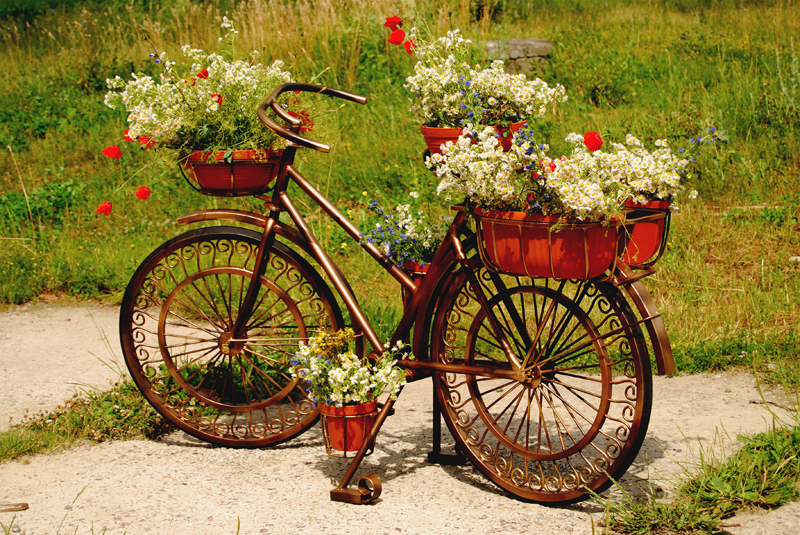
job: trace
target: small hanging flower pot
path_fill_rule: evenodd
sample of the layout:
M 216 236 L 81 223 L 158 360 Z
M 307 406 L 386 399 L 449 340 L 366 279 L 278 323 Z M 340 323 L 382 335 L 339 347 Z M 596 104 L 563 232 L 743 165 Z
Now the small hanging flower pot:
M 421 129 L 426 145 L 432 154 L 441 154 L 441 146 L 449 141 L 456 142 L 462 133 L 463 128 L 427 127 L 422 125 Z M 511 124 L 508 128 L 494 127 L 497 133 L 498 140 L 505 153 L 510 150 L 514 133 L 520 130 L 525 122 L 517 122 Z
M 326 451 L 329 455 L 337 457 L 350 457 L 360 449 L 373 427 L 377 411 L 378 398 L 386 392 L 394 400 L 406 380 L 404 371 L 395 365 L 396 358 L 409 358 L 410 348 L 399 343 L 373 361 L 359 358 L 350 347 L 356 337 L 354 331 L 348 328 L 340 331 L 320 333 L 301 344 L 292 361 L 291 376 L 306 385 L 310 398 L 317 403 L 320 411 Z M 372 452 L 375 443 L 369 443 L 367 451 Z
M 373 427 L 377 411 L 377 399 L 371 402 L 339 407 L 324 404 L 320 405 L 323 435 L 327 454 L 338 457 L 348 457 L 358 451 Z M 370 444 L 368 452 L 372 452 L 374 444 Z
M 234 151 L 196 151 L 189 154 L 183 162 L 183 168 L 194 183 L 198 185 L 202 193 L 207 195 L 231 197 L 256 195 L 265 192 L 277 175 L 279 161 L 282 151 L 264 150 L 238 150 Z

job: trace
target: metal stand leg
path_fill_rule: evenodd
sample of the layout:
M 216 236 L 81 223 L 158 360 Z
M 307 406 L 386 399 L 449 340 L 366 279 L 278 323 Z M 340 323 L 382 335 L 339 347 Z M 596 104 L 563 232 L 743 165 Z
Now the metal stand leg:
M 393 411 L 394 400 L 390 398 L 380 410 L 372 429 L 365 438 L 361 446 L 349 465 L 338 486 L 329 492 L 332 501 L 357 504 L 366 504 L 378 498 L 382 491 L 382 486 L 379 478 L 374 474 L 370 474 L 358 480 L 356 489 L 347 488 L 356 471 L 365 457 L 367 450 L 374 445 L 376 437 L 387 416 Z
M 436 392 L 434 383 L 433 388 L 433 421 L 432 429 L 433 433 L 432 446 L 432 450 L 427 457 L 429 463 L 451 466 L 466 464 L 467 460 L 456 445 L 455 454 L 447 454 L 441 453 L 441 409 Z

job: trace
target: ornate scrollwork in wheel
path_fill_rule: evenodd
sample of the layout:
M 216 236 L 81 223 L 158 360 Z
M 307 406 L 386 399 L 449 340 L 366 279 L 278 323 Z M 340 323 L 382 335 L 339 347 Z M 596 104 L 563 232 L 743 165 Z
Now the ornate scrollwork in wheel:
M 140 267 L 127 288 L 120 317 L 122 347 L 131 376 L 149 401 L 163 416 L 188 433 L 203 440 L 228 446 L 253 447 L 279 443 L 303 432 L 316 422 L 319 413 L 298 383 L 290 377 L 289 363 L 299 343 L 317 331 L 341 328 L 344 321 L 329 288 L 304 259 L 278 242 L 270 251 L 253 312 L 241 337 L 233 338 L 232 329 L 250 282 L 261 235 L 245 229 L 226 227 L 192 230 L 160 246 Z
M 627 469 L 642 444 L 649 420 L 652 381 L 646 345 L 636 321 L 619 289 L 608 283 L 521 278 L 489 272 L 474 258 L 470 266 L 488 303 L 485 308 L 463 269 L 454 272 L 447 284 L 434 319 L 431 340 L 431 358 L 439 362 L 498 370 L 483 376 L 460 373 L 434 373 L 434 382 L 443 414 L 453 436 L 475 466 L 500 487 L 524 499 L 545 502 L 568 502 L 584 498 L 588 489 L 600 492 Z M 491 315 L 498 320 L 493 328 Z

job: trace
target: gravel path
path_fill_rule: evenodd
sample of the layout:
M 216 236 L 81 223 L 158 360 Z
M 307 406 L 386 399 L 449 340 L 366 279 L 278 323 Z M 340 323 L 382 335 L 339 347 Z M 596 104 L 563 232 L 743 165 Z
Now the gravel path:
M 132 441 L 80 446 L 61 453 L 39 456 L 0 465 L 0 502 L 27 502 L 31 508 L 19 513 L 0 513 L 0 523 L 31 535 L 63 533 L 156 534 L 235 534 L 241 534 L 304 533 L 324 534 L 375 533 L 509 533 L 554 534 L 591 533 L 591 517 L 601 519 L 603 509 L 592 501 L 561 508 L 522 503 L 505 495 L 469 466 L 445 467 L 425 463 L 431 436 L 431 381 L 409 384 L 379 436 L 375 453 L 362 464 L 362 473 L 376 473 L 383 482 L 383 495 L 369 507 L 331 503 L 328 493 L 346 468 L 346 461 L 326 457 L 318 427 L 295 440 L 272 449 L 238 450 L 213 447 L 177 431 L 160 442 Z M 0 315 L 0 425 L 7 427 L 10 416 L 17 422 L 27 409 L 39 410 L 53 407 L 71 395 L 77 385 L 103 386 L 117 377 L 114 362 L 121 363 L 116 332 L 116 310 L 97 306 L 42 304 L 15 308 Z M 669 490 L 669 482 L 696 458 L 700 448 L 719 445 L 718 429 L 725 429 L 727 445 L 737 433 L 764 431 L 772 419 L 761 404 L 751 375 L 720 374 L 711 376 L 655 377 L 653 412 L 646 445 L 621 483 L 635 493 L 648 485 Z M 793 503 L 771 512 L 747 513 L 726 521 L 728 532 L 735 535 L 796 535 L 800 529 L 800 504 Z

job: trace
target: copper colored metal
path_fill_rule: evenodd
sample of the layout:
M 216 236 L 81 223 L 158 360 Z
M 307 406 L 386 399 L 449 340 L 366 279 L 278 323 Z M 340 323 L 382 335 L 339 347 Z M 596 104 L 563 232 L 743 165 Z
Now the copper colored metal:
M 554 280 L 506 274 L 492 266 L 461 205 L 425 276 L 415 281 L 372 244 L 361 242 L 361 232 L 292 165 L 299 147 L 327 152 L 329 147 L 299 135 L 299 122 L 275 102 L 286 91 L 307 91 L 364 103 L 364 97 L 312 84 L 287 84 L 274 90 L 257 109 L 262 122 L 287 141 L 270 196 L 262 196 L 267 216 L 230 209 L 199 211 L 179 218 L 180 224 L 225 220 L 254 227 L 257 231 L 235 227 L 211 227 L 189 231 L 163 244 L 142 263 L 126 289 L 119 323 L 126 362 L 136 383 L 157 411 L 195 437 L 227 446 L 254 447 L 279 443 L 302 433 L 317 421 L 318 410 L 289 372 L 296 347 L 317 332 L 344 328 L 344 319 L 337 303 L 344 302 L 358 337 L 360 355 L 378 355 L 385 349 L 338 265 L 325 252 L 288 191 L 293 182 L 403 287 L 404 312 L 390 343 L 411 340 L 416 359 L 398 359 L 411 381 L 432 375 L 436 398 L 432 460 L 453 462 L 463 457 L 441 454 L 439 415 L 444 419 L 461 453 L 495 484 L 522 499 L 555 503 L 575 501 L 607 487 L 628 468 L 643 442 L 649 420 L 652 392 L 648 350 L 641 326 L 646 329 L 660 373 L 674 372 L 672 353 L 662 319 L 641 280 L 653 272 L 652 265 L 630 267 L 617 258 L 601 280 Z M 372 473 L 349 487 L 365 455 L 374 448 L 381 426 L 394 410 L 394 399 L 381 406 L 374 423 L 331 496 L 331 500 L 357 504 L 373 502 L 383 491 L 379 478 Z M 266 115 L 269 109 L 289 126 L 285 127 Z M 285 211 L 292 223 L 279 221 Z

